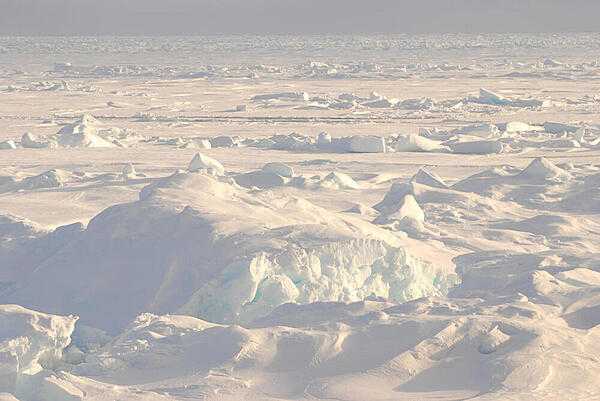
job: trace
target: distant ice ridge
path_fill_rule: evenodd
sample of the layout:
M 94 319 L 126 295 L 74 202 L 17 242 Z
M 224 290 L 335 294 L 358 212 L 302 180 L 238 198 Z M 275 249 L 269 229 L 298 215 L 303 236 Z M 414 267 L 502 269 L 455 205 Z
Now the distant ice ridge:
M 65 230 L 40 236 L 22 243 L 21 249 L 36 245 L 36 255 L 15 251 L 7 269 L 18 270 L 16 266 L 27 266 L 11 279 L 16 281 L 15 290 L 0 296 L 0 302 L 12 302 L 57 313 L 80 315 L 83 323 L 111 331 L 119 330 L 141 312 L 166 313 L 179 311 L 216 322 L 247 322 L 267 314 L 276 307 L 287 302 L 305 303 L 319 301 L 357 301 L 371 296 L 388 298 L 399 302 L 430 295 L 442 295 L 457 282 L 449 257 L 445 259 L 434 245 L 407 239 L 352 216 L 330 212 L 300 198 L 276 196 L 269 192 L 257 192 L 239 187 L 231 178 L 212 175 L 202 170 L 196 172 L 180 172 L 151 184 L 141 191 L 139 201 L 110 207 L 91 220 L 85 231 Z
M 291 92 L 260 94 L 249 99 L 261 108 L 292 108 L 296 110 L 354 110 L 364 112 L 368 110 L 401 110 L 417 112 L 447 112 L 485 110 L 491 108 L 514 108 L 537 109 L 546 108 L 555 105 L 565 106 L 564 102 L 556 102 L 549 98 L 540 99 L 531 97 L 521 98 L 511 98 L 481 87 L 477 96 L 469 96 L 450 99 L 438 100 L 428 97 L 400 99 L 387 97 L 376 92 L 372 92 L 367 96 L 363 96 L 353 93 L 341 93 L 337 95 L 321 94 L 311 96 L 304 92 Z M 579 99 L 578 102 L 585 103 L 591 99 Z M 417 68 L 422 71 L 429 68 Z
M 534 108 L 547 106 L 551 104 L 542 100 L 534 99 L 511 99 L 491 91 L 484 88 L 481 88 L 479 92 L 479 96 L 475 98 L 467 98 L 466 101 L 485 104 L 503 106 L 508 106 L 520 108 Z
M 134 137 L 136 141 L 141 139 L 128 130 L 111 127 L 106 127 L 95 118 L 88 114 L 84 114 L 72 122 L 62 127 L 56 134 L 38 138 L 34 135 L 27 132 L 21 138 L 20 145 L 24 148 L 54 148 L 58 147 L 65 148 L 104 148 L 125 147 L 127 141 Z
M 508 121 L 496 123 L 481 122 L 450 129 L 427 128 L 421 127 L 418 133 L 402 133 L 386 135 L 360 134 L 348 136 L 333 136 L 324 131 L 315 136 L 294 132 L 287 134 L 277 134 L 267 137 L 250 138 L 222 135 L 210 138 L 194 137 L 179 137 L 169 138 L 153 137 L 138 140 L 141 142 L 175 146 L 181 148 L 205 149 L 216 148 L 253 147 L 261 149 L 280 150 L 296 152 L 333 153 L 383 153 L 406 152 L 450 153 L 459 154 L 494 154 L 522 152 L 529 148 L 552 149 L 586 148 L 597 149 L 600 145 L 600 130 L 599 126 L 580 123 L 568 123 L 546 122 L 542 125 L 534 125 L 519 121 Z M 30 147 L 40 147 L 35 138 L 24 138 L 22 143 L 31 143 Z M 0 148 L 12 149 L 11 144 L 0 144 Z M 130 142 L 135 138 L 124 136 Z
M 277 100 L 300 101 L 308 101 L 311 97 L 305 92 L 282 92 L 280 93 L 263 94 L 252 96 L 251 100 L 256 102 L 261 101 Z

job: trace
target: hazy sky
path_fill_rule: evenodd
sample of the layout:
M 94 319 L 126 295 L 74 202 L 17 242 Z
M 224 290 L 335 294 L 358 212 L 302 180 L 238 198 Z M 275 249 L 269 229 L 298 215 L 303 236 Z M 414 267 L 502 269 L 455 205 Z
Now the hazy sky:
M 600 31 L 600 0 L 0 0 L 0 34 L 181 34 L 232 33 L 275 33 L 420 32 L 517 32 Z

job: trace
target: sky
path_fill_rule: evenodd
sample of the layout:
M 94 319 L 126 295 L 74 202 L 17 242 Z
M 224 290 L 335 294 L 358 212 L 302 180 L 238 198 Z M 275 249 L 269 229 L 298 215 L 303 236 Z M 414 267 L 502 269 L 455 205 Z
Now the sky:
M 531 32 L 600 31 L 600 0 L 92 0 L 0 0 L 0 35 L 76 35 L 147 34 L 151 35 L 244 33 L 267 34 L 369 33 L 497 32 Z

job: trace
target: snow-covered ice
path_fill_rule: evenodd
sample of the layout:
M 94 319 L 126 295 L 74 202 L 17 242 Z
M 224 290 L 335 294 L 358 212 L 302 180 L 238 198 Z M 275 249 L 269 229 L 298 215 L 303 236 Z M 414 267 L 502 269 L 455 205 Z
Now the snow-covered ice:
M 600 99 L 596 82 L 600 67 L 592 52 L 600 42 L 597 33 L 569 34 L 442 35 L 365 35 L 162 37 L 0 37 L 0 367 L 0 401 L 336 400 L 347 401 L 434 400 L 594 400 L 600 398 Z

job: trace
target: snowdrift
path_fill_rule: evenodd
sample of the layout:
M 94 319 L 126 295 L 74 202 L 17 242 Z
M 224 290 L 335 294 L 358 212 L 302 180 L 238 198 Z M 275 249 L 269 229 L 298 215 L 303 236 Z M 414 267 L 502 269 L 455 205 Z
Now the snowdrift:
M 84 232 L 73 229 L 52 233 L 21 245 L 21 249 L 37 246 L 34 262 L 26 252 L 11 263 L 31 266 L 17 281 L 13 291 L 1 295 L 0 300 L 58 313 L 79 315 L 83 323 L 114 332 L 124 326 L 141 312 L 166 313 L 177 311 L 216 322 L 246 322 L 267 314 L 279 305 L 289 302 L 305 303 L 319 301 L 356 301 L 372 296 L 384 297 L 399 302 L 430 295 L 443 295 L 456 281 L 449 258 L 433 246 L 400 239 L 390 232 L 355 217 L 330 212 L 300 198 L 276 196 L 268 192 L 251 192 L 236 185 L 228 178 L 219 178 L 203 172 L 189 173 L 181 172 L 151 184 L 141 191 L 139 201 L 110 207 L 91 220 Z

